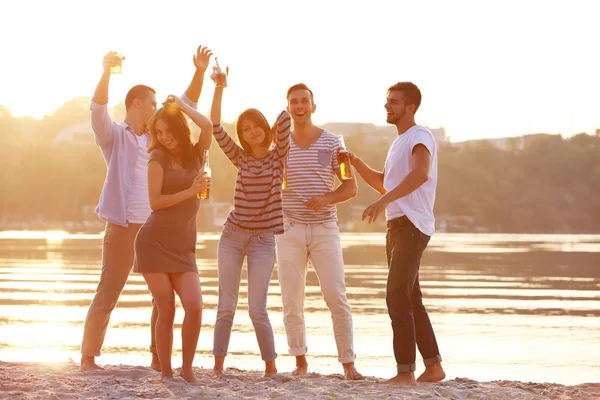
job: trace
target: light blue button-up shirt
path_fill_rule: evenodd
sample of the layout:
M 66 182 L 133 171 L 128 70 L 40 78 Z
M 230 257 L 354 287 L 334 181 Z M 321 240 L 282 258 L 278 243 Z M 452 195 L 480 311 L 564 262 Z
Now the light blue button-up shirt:
M 113 122 L 108 112 L 107 105 L 100 105 L 92 101 L 90 106 L 91 114 L 91 123 L 95 137 L 95 142 L 100 148 L 107 166 L 107 172 L 106 177 L 97 207 L 95 211 L 103 221 L 122 226 L 128 226 L 127 215 L 127 194 L 130 188 L 132 176 L 138 154 L 138 145 L 132 128 L 124 122 L 118 123 Z M 180 99 L 197 110 L 197 103 L 192 102 L 184 93 Z M 145 201 L 149 201 L 146 194 Z

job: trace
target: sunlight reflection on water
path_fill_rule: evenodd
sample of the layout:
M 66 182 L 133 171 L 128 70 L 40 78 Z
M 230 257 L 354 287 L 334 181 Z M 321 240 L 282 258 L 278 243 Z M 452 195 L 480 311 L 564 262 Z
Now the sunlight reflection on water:
M 435 234 L 424 256 L 420 274 L 426 305 L 430 311 L 449 377 L 464 376 L 479 380 L 512 379 L 573 383 L 589 381 L 599 367 L 596 355 L 600 353 L 600 235 L 501 235 Z M 0 232 L 0 359 L 6 361 L 54 361 L 77 360 L 83 322 L 98 282 L 102 233 L 90 235 L 53 232 Z M 385 262 L 385 234 L 344 234 L 342 240 L 346 262 L 346 282 L 353 313 L 358 369 L 365 374 L 387 377 L 394 373 L 390 323 L 385 304 L 387 269 Z M 141 275 L 132 274 L 111 319 L 101 363 L 148 364 L 150 302 L 147 289 Z M 311 270 L 308 275 L 305 307 L 310 363 L 314 372 L 339 373 L 330 315 L 322 298 L 316 275 Z M 216 245 L 219 234 L 199 235 L 197 250 L 205 307 L 196 366 L 212 367 L 212 339 L 217 299 Z M 240 368 L 259 369 L 262 365 L 247 308 L 245 270 L 227 364 Z M 292 370 L 294 362 L 287 354 L 279 288 L 275 271 L 269 293 L 269 312 L 275 333 L 281 371 Z M 180 330 L 183 314 L 179 304 L 175 328 Z M 180 358 L 180 337 L 175 334 L 175 356 Z

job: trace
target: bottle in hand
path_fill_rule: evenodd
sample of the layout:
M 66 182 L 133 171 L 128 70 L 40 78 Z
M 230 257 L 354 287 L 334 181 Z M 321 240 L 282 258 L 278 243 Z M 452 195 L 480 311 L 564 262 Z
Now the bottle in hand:
M 122 72 L 122 61 L 123 61 L 125 57 L 122 55 L 117 53 L 115 56 L 118 57 L 120 61 L 119 60 L 118 64 L 110 67 L 110 73 L 113 74 L 121 74 Z
M 338 163 L 340 168 L 340 173 L 342 180 L 348 180 L 353 178 L 353 172 L 352 167 L 348 153 L 346 149 L 345 143 L 343 137 L 344 136 L 340 136 L 340 147 L 342 147 L 338 153 L 337 158 Z
M 284 166 L 282 172 L 283 176 L 282 177 L 282 190 L 286 190 L 288 189 L 287 178 L 287 169 L 285 165 Z
M 202 167 L 201 171 L 205 172 L 205 177 L 207 178 L 211 178 L 211 170 L 209 164 L 209 152 L 208 150 L 204 150 L 203 155 L 203 160 Z M 197 196 L 198 199 L 209 199 L 210 193 L 210 189 L 207 185 L 207 187 L 198 193 Z

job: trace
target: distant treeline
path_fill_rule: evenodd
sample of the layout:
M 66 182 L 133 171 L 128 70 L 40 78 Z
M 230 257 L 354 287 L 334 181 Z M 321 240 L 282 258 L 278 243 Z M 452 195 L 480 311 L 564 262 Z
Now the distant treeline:
M 580 134 L 568 139 L 555 135 L 533 135 L 524 145 L 502 150 L 485 141 L 475 141 L 457 145 L 442 143 L 439 149 L 439 179 L 435 213 L 439 220 L 447 221 L 446 228 L 450 231 L 465 230 L 469 231 L 553 233 L 600 232 L 600 137 Z M 104 180 L 106 168 L 100 152 L 90 135 L 88 144 L 65 142 L 54 144 L 53 140 L 62 129 L 89 120 L 89 98 L 76 98 L 66 103 L 54 113 L 40 120 L 13 117 L 8 109 L 0 106 L 0 223 L 8 221 L 76 221 L 84 218 L 83 210 L 96 204 Z M 236 171 L 214 142 L 210 152 L 213 175 L 212 195 L 215 201 L 232 202 Z M 392 137 L 382 140 L 365 142 L 369 132 L 345 137 L 347 146 L 373 167 L 381 169 Z M 359 193 L 354 199 L 338 206 L 341 223 L 355 222 L 357 230 L 381 230 L 381 228 L 358 223 L 360 211 L 379 196 L 359 179 Z M 124 108 L 120 105 L 111 111 L 116 120 L 122 118 Z M 233 126 L 225 125 L 226 129 L 234 135 Z

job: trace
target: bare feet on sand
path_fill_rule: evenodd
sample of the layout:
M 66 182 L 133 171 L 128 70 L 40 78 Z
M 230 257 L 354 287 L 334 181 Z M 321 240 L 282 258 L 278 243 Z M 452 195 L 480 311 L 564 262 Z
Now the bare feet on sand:
M 446 375 L 440 363 L 437 363 L 429 367 L 426 367 L 426 370 L 418 377 L 417 382 L 439 382 L 445 379 Z
M 159 372 L 161 371 L 161 365 L 157 354 L 153 353 L 152 355 L 151 368 L 152 369 Z
M 224 373 L 224 364 L 225 356 L 215 356 L 214 359 L 213 375 L 215 378 L 219 378 L 223 377 Z
M 303 376 L 307 375 L 308 369 L 308 364 L 305 355 L 299 355 L 301 356 L 296 356 L 296 368 L 292 371 L 291 375 L 294 376 Z
M 265 372 L 264 377 L 273 377 L 277 375 L 277 370 L 275 360 L 271 361 L 265 361 Z
M 181 369 L 180 374 L 183 379 L 189 383 L 197 384 L 199 381 L 192 369 Z
M 350 380 L 360 380 L 365 378 L 355 369 L 354 362 L 350 363 L 343 363 L 344 375 L 345 379 Z
M 394 377 L 386 381 L 379 382 L 381 383 L 397 385 L 413 386 L 417 386 L 418 385 L 416 379 L 415 381 L 414 372 L 400 372 Z
M 161 372 L 161 381 L 173 381 L 174 379 L 174 372 L 171 370 L 170 372 L 162 371 Z
M 95 357 L 91 356 L 82 356 L 81 359 L 80 367 L 80 371 L 85 372 L 83 371 L 103 370 L 105 369 L 99 366 L 95 363 Z
M 217 378 L 219 378 L 223 377 L 224 374 L 224 370 L 221 368 L 215 368 L 217 367 L 213 368 L 213 376 Z
M 296 364 L 296 368 L 292 371 L 291 375 L 294 376 L 303 376 L 307 375 L 308 369 L 308 364 L 306 363 L 307 364 L 297 365 Z

